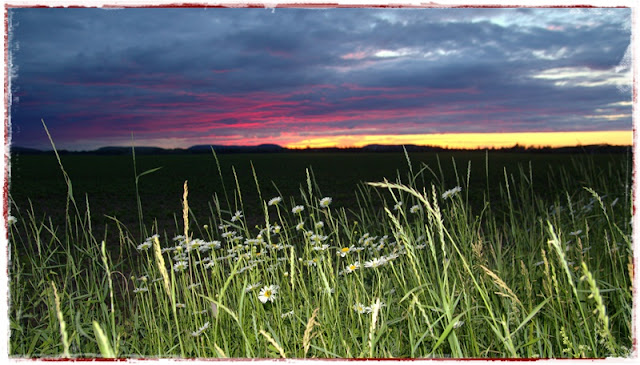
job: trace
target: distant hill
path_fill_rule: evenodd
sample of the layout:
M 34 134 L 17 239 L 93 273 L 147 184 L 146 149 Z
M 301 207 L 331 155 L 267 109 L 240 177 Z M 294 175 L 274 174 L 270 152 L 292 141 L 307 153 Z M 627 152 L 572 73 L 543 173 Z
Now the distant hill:
M 270 153 L 301 152 L 305 153 L 322 152 L 326 153 L 339 152 L 359 153 L 364 152 L 382 153 L 413 152 L 469 151 L 483 151 L 488 149 L 452 149 L 434 146 L 404 145 L 393 145 L 371 144 L 360 148 L 352 147 L 345 148 L 333 147 L 294 149 L 290 149 L 274 144 L 262 144 L 254 146 L 197 145 L 184 149 L 179 148 L 173 149 L 167 149 L 147 146 L 135 147 L 135 155 L 164 154 L 196 154 L 211 153 L 212 148 L 216 153 Z M 632 153 L 632 146 L 593 145 L 562 147 L 555 148 L 549 147 L 542 147 L 536 148 L 517 145 L 511 147 L 499 148 L 490 148 L 488 151 L 518 153 Z M 58 154 L 125 155 L 129 155 L 133 152 L 131 147 L 108 146 L 89 151 L 76 151 L 58 150 Z M 18 146 L 10 146 L 11 155 L 17 155 L 50 154 L 51 150 L 46 151 Z
M 13 154 L 42 154 L 47 152 L 41 150 L 17 146 L 10 146 L 10 153 Z
M 289 150 L 281 146 L 274 144 L 263 144 L 255 146 L 236 146 L 214 145 L 196 145 L 188 148 L 187 151 L 192 152 L 206 152 L 210 153 L 212 148 L 217 153 L 266 153 L 281 152 Z
M 96 154 L 107 155 L 119 155 L 132 154 L 132 147 L 106 146 L 93 151 L 89 151 Z M 135 147 L 135 154 L 150 154 L 165 153 L 169 150 L 158 147 Z

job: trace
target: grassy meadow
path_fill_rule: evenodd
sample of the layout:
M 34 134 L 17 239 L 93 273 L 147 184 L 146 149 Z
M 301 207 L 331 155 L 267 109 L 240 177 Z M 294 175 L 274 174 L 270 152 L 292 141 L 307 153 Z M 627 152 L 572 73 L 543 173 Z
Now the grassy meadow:
M 633 318 L 632 157 L 624 154 L 533 154 L 478 151 L 438 153 L 320 153 L 165 155 L 160 156 L 18 155 L 11 159 L 9 238 L 9 316 L 11 357 L 233 358 L 595 358 L 631 356 Z

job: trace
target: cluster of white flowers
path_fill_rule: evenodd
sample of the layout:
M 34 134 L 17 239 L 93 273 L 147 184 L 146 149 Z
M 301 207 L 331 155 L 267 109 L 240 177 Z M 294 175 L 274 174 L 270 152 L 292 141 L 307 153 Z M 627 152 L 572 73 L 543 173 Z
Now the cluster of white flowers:
M 252 246 L 263 245 L 265 242 L 261 235 L 260 237 L 259 237 L 252 239 L 247 238 L 244 242 L 245 245 L 254 245 Z
M 366 233 L 358 240 L 358 244 L 362 246 L 367 246 L 371 244 L 377 240 L 379 238 L 376 236 L 372 236 L 368 233 Z M 386 240 L 387 236 L 385 236 L 382 238 Z

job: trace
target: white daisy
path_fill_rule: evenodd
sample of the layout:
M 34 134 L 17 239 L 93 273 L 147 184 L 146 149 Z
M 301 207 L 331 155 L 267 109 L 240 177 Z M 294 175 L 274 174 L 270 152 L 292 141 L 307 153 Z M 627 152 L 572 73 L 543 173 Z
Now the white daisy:
M 150 241 L 146 241 L 136 247 L 140 251 L 145 251 L 149 249 L 152 245 L 152 242 Z
M 216 240 L 208 242 L 207 241 L 206 246 L 207 246 L 211 249 L 217 249 L 221 248 L 221 242 Z
M 236 211 L 234 215 L 233 217 L 232 215 L 231 221 L 234 222 L 238 220 L 243 217 L 243 215 L 241 211 Z
M 304 230 L 304 222 L 301 222 L 297 224 L 295 228 L 298 231 L 302 230 L 303 228 Z
M 351 308 L 355 309 L 353 310 L 360 314 L 370 313 L 371 312 L 371 308 L 363 305 L 364 304 L 358 303 L 352 306 L 354 307 Z
M 275 285 L 271 285 L 269 286 L 264 286 L 259 293 L 258 299 L 263 303 L 265 303 L 269 301 L 273 302 L 275 300 L 277 292 L 279 288 L 279 286 Z
M 463 189 L 459 186 L 457 186 L 453 188 L 444 192 L 442 195 L 443 200 L 444 199 L 447 199 L 460 192 Z
M 221 236 L 226 239 L 227 239 L 234 236 L 236 234 L 238 234 L 234 231 L 229 231 L 222 233 L 222 235 Z
M 316 229 L 320 229 L 324 227 L 324 222 L 320 221 L 316 223 L 315 226 Z
M 270 199 L 268 203 L 269 207 L 270 206 L 276 205 L 282 201 L 282 198 L 280 197 L 273 197 L 275 198 Z
M 292 208 L 292 213 L 295 214 L 301 213 L 304 209 L 304 206 L 300 205 L 298 205 Z
M 324 208 L 327 208 L 332 202 L 332 198 L 330 197 L 326 197 L 320 200 L 320 206 Z
M 360 263 L 357 261 L 353 263 L 348 265 L 345 269 L 345 273 L 350 273 L 360 268 Z
M 420 205 L 413 205 L 410 209 L 410 213 L 415 214 L 421 211 L 421 209 Z
M 344 247 L 337 251 L 337 254 L 341 256 L 342 257 L 344 257 L 349 253 L 355 250 L 354 246 L 353 245 L 349 247 Z
M 372 260 L 365 262 L 364 266 L 368 268 L 376 268 L 384 265 L 388 262 L 386 258 L 385 257 L 381 257 L 379 258 L 375 258 Z
M 403 203 L 404 202 L 400 201 L 395 204 L 393 209 L 396 210 L 402 209 L 401 208 L 403 204 Z
M 184 271 L 188 266 L 188 262 L 186 261 L 181 260 L 174 264 L 173 270 L 177 272 L 180 271 Z
M 17 218 L 13 216 L 9 215 L 11 216 L 8 216 L 7 221 L 8 225 L 13 225 L 13 224 L 17 223 Z M 617 199 L 616 200 L 617 202 Z

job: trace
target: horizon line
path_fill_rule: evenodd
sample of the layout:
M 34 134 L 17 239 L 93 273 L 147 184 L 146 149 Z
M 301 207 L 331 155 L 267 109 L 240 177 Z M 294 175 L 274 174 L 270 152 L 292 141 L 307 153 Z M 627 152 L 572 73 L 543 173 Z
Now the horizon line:
M 287 133 L 267 138 L 254 138 L 238 137 L 232 138 L 233 144 L 210 143 L 204 138 L 157 139 L 147 138 L 136 140 L 95 140 L 92 144 L 88 141 L 72 141 L 65 143 L 56 143 L 59 150 L 76 151 L 90 151 L 110 147 L 136 147 L 135 143 L 145 143 L 137 148 L 187 149 L 199 146 L 217 146 L 226 148 L 243 147 L 255 147 L 263 145 L 271 145 L 294 150 L 301 150 L 309 148 L 338 148 L 342 149 L 359 148 L 371 145 L 396 146 L 405 145 L 451 149 L 488 149 L 509 148 L 517 145 L 529 148 L 566 147 L 593 145 L 634 146 L 633 130 L 605 130 L 601 131 L 526 132 L 454 133 L 412 134 L 334 135 L 293 136 Z M 36 149 L 41 151 L 52 146 L 48 143 L 38 143 L 38 147 L 9 143 L 15 147 Z

